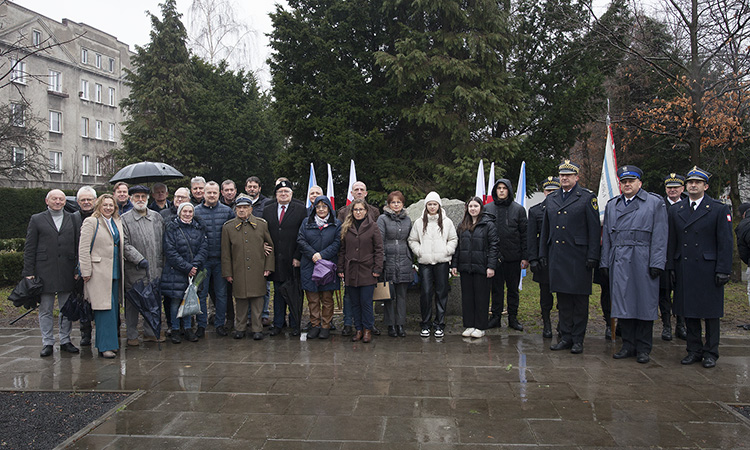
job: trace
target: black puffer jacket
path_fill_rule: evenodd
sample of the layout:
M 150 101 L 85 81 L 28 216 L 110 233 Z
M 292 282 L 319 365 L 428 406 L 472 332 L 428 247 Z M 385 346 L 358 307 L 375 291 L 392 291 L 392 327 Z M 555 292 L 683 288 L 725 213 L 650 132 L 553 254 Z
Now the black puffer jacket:
M 453 256 L 451 264 L 451 268 L 457 268 L 459 272 L 466 273 L 486 273 L 486 269 L 497 269 L 498 259 L 498 235 L 492 217 L 484 214 L 480 218 L 473 231 L 465 230 L 458 234 L 459 241 L 456 251 Z
M 384 247 L 384 276 L 386 281 L 391 281 L 397 283 L 411 282 L 413 278 L 412 269 L 413 256 L 407 240 L 411 229 L 412 223 L 405 210 L 400 211 L 397 215 L 390 208 L 386 206 L 383 213 L 377 218 L 377 223 L 381 233 Z
M 494 201 L 485 207 L 485 214 L 493 216 L 499 239 L 499 259 L 505 262 L 528 260 L 527 245 L 527 216 L 524 207 L 514 201 L 514 192 L 510 180 L 500 178 L 492 188 L 492 196 Z M 500 200 L 497 196 L 497 186 L 502 183 L 509 189 L 508 199 Z

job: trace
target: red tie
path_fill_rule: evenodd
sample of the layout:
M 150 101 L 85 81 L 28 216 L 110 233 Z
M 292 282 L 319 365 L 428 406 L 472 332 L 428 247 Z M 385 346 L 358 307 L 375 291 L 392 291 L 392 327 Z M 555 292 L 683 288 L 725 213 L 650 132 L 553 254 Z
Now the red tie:
M 286 207 L 287 206 L 283 205 L 281 207 L 281 212 L 279 218 L 279 223 L 281 223 L 283 221 L 285 213 L 285 209 Z

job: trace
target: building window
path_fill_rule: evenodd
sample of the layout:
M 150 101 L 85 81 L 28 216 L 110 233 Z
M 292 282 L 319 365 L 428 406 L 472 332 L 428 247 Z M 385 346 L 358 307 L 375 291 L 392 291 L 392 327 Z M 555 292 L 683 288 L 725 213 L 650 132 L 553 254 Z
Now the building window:
M 112 106 L 116 106 L 115 92 L 115 88 L 111 88 L 111 86 L 108 90 L 109 94 L 109 105 Z
M 96 54 L 95 57 L 95 66 L 100 69 L 102 68 L 102 55 L 100 54 Z
M 113 58 L 109 58 L 109 71 L 113 73 L 115 72 L 115 59 Z
M 25 67 L 26 65 L 24 61 L 19 61 L 13 58 L 10 60 L 11 66 L 11 74 L 10 81 L 21 84 L 26 84 L 25 75 L 26 75 L 26 71 Z
M 57 111 L 49 111 L 49 124 L 50 126 L 49 131 L 59 133 L 61 133 L 62 113 Z
M 42 37 L 41 32 L 38 30 L 32 30 L 32 44 L 34 47 L 38 47 L 41 45 Z
M 115 124 L 113 123 L 109 123 L 109 130 L 108 139 L 109 141 L 114 142 L 115 140 Z
M 25 149 L 18 147 L 13 147 L 12 152 L 13 150 L 12 159 L 12 168 L 19 168 L 23 166 L 25 162 Z
M 62 172 L 62 152 L 50 151 L 49 154 L 50 165 L 49 172 Z
M 82 158 L 82 175 L 89 175 L 89 167 L 90 157 L 87 155 L 83 155 Z
M 98 157 L 95 164 L 95 176 L 102 176 L 101 167 L 102 164 L 100 159 Z
M 56 92 L 62 92 L 61 84 L 62 85 L 61 81 L 62 73 L 57 71 L 49 70 L 48 90 Z
M 80 95 L 81 99 L 88 100 L 89 98 L 89 84 L 87 80 L 81 80 L 81 93 Z
M 102 121 L 98 120 L 96 120 L 95 123 L 95 135 L 96 139 L 102 139 Z
M 11 125 L 18 127 L 25 127 L 25 108 L 23 104 L 19 103 L 11 103 Z
M 84 64 L 88 64 L 88 50 L 84 48 L 82 48 L 81 53 L 81 62 Z
M 97 103 L 101 103 L 102 101 L 102 91 L 103 89 L 101 84 L 95 84 L 95 100 Z
M 89 119 L 85 117 L 82 117 L 81 122 L 81 136 L 84 137 L 88 137 L 89 135 Z

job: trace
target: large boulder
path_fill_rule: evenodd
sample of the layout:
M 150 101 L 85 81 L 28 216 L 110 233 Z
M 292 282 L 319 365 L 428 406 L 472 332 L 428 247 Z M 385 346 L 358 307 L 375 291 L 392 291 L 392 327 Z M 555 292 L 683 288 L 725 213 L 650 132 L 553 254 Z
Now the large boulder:
M 457 227 L 463 218 L 465 210 L 465 202 L 460 200 L 443 198 L 442 201 L 442 206 L 446 214 Z M 414 222 L 423 215 L 425 202 L 423 199 L 418 202 L 411 205 L 406 209 L 408 215 L 413 222 Z

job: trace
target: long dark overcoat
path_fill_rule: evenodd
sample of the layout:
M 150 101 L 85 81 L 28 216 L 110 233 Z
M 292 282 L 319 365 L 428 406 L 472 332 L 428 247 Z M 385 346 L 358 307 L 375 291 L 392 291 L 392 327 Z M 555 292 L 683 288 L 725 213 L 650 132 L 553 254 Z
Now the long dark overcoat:
M 59 232 L 54 223 L 51 213 L 47 210 L 33 215 L 28 225 L 24 251 L 22 276 L 32 276 L 41 277 L 43 284 L 43 293 L 66 292 L 71 291 L 74 286 L 75 269 L 78 262 L 78 246 L 81 226 L 80 217 L 63 210 L 63 220 Z
M 633 198 L 630 204 L 626 207 L 624 195 L 617 196 L 607 203 L 604 218 L 600 267 L 609 269 L 610 294 L 612 303 L 611 316 L 616 318 L 635 319 L 650 321 L 658 319 L 659 285 L 659 278 L 651 279 L 648 268 L 664 269 L 666 264 L 668 229 L 668 221 L 666 207 L 661 197 L 640 189 Z
M 539 259 L 539 240 L 543 221 L 544 211 L 546 207 L 546 197 L 545 200 L 538 204 L 531 207 L 528 212 L 527 241 L 527 247 L 529 261 L 534 261 Z M 533 273 L 533 281 L 542 284 L 549 284 L 549 271 L 548 267 L 541 267 Z

